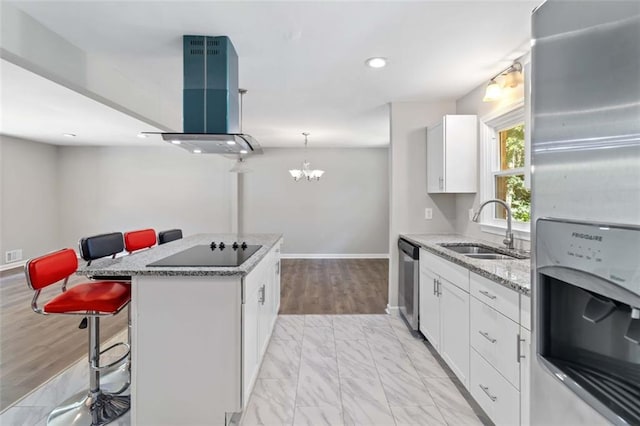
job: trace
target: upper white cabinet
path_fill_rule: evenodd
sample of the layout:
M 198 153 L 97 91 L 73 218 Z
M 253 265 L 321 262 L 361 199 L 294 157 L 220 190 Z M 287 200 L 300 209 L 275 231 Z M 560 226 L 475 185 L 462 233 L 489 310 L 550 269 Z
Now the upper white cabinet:
M 441 121 L 427 129 L 427 193 L 475 193 L 477 189 L 477 115 L 445 115 Z

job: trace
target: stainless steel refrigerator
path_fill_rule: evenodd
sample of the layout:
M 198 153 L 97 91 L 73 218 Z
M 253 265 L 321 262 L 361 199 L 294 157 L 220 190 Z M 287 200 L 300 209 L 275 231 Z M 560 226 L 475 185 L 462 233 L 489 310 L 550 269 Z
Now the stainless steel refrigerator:
M 532 25 L 532 61 L 532 238 L 535 249 L 532 262 L 533 314 L 531 413 L 531 424 L 640 424 L 640 1 L 580 1 L 548 0 L 534 11 Z

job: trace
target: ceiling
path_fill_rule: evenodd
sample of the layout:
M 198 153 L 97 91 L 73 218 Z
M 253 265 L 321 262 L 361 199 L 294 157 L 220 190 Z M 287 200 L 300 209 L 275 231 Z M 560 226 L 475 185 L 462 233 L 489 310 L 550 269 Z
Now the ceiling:
M 59 145 L 147 145 L 151 144 L 162 146 L 162 142 L 137 137 L 140 131 L 161 131 L 141 121 L 67 88 L 4 60 L 0 60 L 1 84 L 1 107 L 0 133 L 11 136 Z M 75 137 L 64 136 L 65 133 L 75 134 Z
M 249 90 L 244 100 L 244 132 L 252 134 L 264 147 L 303 146 L 302 131 L 310 131 L 309 146 L 386 146 L 389 142 L 388 103 L 398 101 L 450 101 L 461 97 L 509 64 L 529 38 L 531 10 L 541 1 L 412 1 L 347 2 L 343 1 L 252 2 L 124 1 L 19 1 L 12 4 L 81 49 L 107 60 L 124 74 L 153 83 L 181 114 L 182 92 L 182 34 L 228 35 L 239 54 L 240 86 Z M 370 69 L 363 62 L 371 56 L 384 56 L 389 60 L 387 68 Z M 115 144 L 120 135 L 109 137 Z

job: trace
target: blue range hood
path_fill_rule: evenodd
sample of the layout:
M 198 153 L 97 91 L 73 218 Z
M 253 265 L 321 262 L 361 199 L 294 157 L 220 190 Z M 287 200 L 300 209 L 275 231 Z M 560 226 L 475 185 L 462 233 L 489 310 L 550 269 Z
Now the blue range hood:
M 238 56 L 230 39 L 225 36 L 214 37 L 184 35 L 183 40 L 183 127 L 184 133 L 162 133 L 163 140 L 193 152 L 224 154 L 255 154 L 262 153 L 262 149 L 256 140 L 249 135 L 240 132 L 240 97 L 238 83 Z

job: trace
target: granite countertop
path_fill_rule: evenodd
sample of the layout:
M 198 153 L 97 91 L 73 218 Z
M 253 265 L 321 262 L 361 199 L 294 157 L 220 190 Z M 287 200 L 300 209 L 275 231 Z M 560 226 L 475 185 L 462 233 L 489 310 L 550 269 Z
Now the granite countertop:
M 530 259 L 486 260 L 471 258 L 438 245 L 440 243 L 456 244 L 471 243 L 496 248 L 506 253 L 510 252 L 497 244 L 458 235 L 446 234 L 400 234 L 401 237 L 414 243 L 426 250 L 445 259 L 464 267 L 471 271 L 525 295 L 530 296 Z
M 94 260 L 89 267 L 83 260 L 77 271 L 78 275 L 98 275 L 125 276 L 144 275 L 167 276 L 246 276 L 282 238 L 282 234 L 197 234 L 164 244 L 113 259 L 109 258 Z M 208 245 L 213 241 L 218 242 L 222 241 L 230 246 L 234 241 L 245 242 L 250 245 L 263 245 L 260 249 L 248 258 L 244 263 L 237 267 L 147 267 L 147 265 L 174 254 L 198 245 Z

